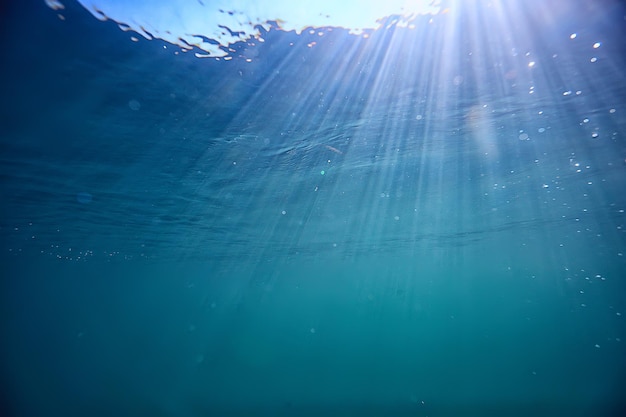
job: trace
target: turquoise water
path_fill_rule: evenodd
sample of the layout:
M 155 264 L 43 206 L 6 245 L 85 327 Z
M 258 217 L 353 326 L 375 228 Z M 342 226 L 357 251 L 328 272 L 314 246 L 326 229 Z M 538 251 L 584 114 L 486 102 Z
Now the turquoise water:
M 2 16 L 0 159 L 1 304 L 3 415 L 312 416 L 620 416 L 626 408 L 623 392 L 626 381 L 626 148 L 625 9 L 615 1 L 575 8 L 529 2 L 504 25 L 488 25 L 500 15 L 484 4 L 417 21 L 416 30 L 391 26 L 361 38 L 341 29 L 296 33 L 270 30 L 258 45 L 235 44 L 231 60 L 199 59 L 159 40 L 132 42 L 114 22 L 100 22 L 78 5 L 68 1 L 62 19 L 42 2 L 5 6 Z

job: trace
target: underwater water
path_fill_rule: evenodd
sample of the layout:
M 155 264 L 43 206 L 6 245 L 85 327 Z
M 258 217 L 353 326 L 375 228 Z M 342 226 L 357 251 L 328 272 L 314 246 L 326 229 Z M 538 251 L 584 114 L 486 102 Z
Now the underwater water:
M 118 22 L 98 20 L 76 1 L 65 0 L 61 10 L 41 1 L 17 2 L 0 8 L 2 57 L 0 68 L 0 250 L 1 412 L 6 416 L 622 416 L 626 407 L 626 9 L 618 2 L 451 2 L 437 15 L 419 15 L 407 28 L 390 16 L 379 29 L 356 34 L 340 26 L 281 31 L 278 21 L 258 29 L 261 36 L 222 46 L 207 42 L 219 57 L 120 29 Z

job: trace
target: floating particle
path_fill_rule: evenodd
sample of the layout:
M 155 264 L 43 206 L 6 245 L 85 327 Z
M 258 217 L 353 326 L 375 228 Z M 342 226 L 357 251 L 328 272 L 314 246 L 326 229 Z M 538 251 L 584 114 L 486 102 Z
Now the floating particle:
M 325 149 L 326 148 L 329 150 L 338 154 L 343 154 L 343 152 L 342 152 L 336 148 L 329 145 L 325 145 Z
M 92 202 L 93 198 L 92 194 L 91 194 L 87 192 L 81 192 L 77 194 L 76 199 L 79 203 L 84 204 L 88 204 Z
M 138 111 L 141 107 L 141 106 L 140 102 L 134 99 L 133 99 L 128 102 L 128 104 L 129 108 L 134 111 Z

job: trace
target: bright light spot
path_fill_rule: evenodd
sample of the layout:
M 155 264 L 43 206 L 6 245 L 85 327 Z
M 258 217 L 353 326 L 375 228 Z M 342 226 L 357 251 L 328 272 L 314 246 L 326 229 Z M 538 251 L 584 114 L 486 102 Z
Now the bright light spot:
M 595 44 L 594 42 L 593 48 L 596 49 L 600 47 L 601 45 L 601 43 L 600 42 L 596 42 Z
M 530 61 L 532 62 L 529 62 L 528 67 L 532 68 L 533 67 L 535 66 L 535 62 L 534 61 Z
M 574 39 L 578 36 L 577 35 L 576 33 L 572 33 L 570 36 L 570 39 Z
M 45 0 L 45 2 L 48 6 L 49 7 L 54 10 L 62 10 L 64 9 L 64 5 L 59 2 L 60 1 L 54 0 Z

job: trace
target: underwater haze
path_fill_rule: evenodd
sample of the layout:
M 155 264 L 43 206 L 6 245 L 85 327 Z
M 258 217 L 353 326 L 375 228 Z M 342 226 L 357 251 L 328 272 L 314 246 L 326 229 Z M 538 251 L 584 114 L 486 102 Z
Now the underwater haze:
M 0 5 L 0 336 L 0 414 L 4 416 L 160 416 L 164 417 L 299 416 L 580 416 L 609 417 L 626 415 L 626 7 L 619 1 L 302 1 L 183 1 L 27 0 Z

